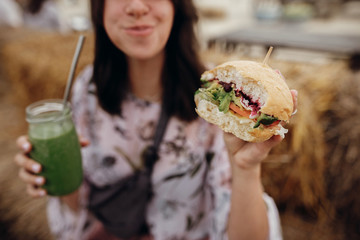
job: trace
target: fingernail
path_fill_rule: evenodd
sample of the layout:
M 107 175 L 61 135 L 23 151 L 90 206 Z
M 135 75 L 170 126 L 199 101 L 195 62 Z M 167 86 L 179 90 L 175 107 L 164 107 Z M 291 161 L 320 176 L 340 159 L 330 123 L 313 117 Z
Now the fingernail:
M 296 97 L 298 97 L 298 91 L 296 89 L 294 92 Z
M 284 78 L 283 74 L 279 71 L 281 70 L 275 69 L 275 72 L 279 74 L 282 78 Z
M 32 166 L 32 170 L 36 173 L 38 173 L 40 170 L 41 166 L 38 164 L 33 164 Z
M 38 185 L 42 185 L 43 183 L 43 178 L 41 177 L 37 177 L 35 181 Z
M 22 145 L 22 149 L 25 151 L 28 151 L 30 148 L 30 144 L 27 142 Z

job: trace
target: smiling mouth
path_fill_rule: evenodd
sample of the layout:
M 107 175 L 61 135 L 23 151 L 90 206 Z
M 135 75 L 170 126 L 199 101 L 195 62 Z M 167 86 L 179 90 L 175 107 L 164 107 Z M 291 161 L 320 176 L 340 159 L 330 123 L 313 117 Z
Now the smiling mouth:
M 137 26 L 133 27 L 128 28 L 130 29 L 139 30 L 139 31 L 144 30 L 151 28 L 150 26 Z
M 128 35 L 139 36 L 145 36 L 151 34 L 153 30 L 153 27 L 149 26 L 135 26 L 133 27 L 125 28 L 126 33 L 130 34 Z

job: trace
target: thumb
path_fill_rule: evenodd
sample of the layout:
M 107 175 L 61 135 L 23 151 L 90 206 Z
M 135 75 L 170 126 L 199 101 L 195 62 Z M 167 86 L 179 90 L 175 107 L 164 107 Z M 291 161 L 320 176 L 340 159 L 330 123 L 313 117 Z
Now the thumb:
M 246 143 L 246 142 L 237 137 L 231 133 L 224 132 L 223 138 L 226 145 L 227 151 L 228 149 L 229 154 L 233 155 L 234 154 L 242 148 Z
M 266 147 L 270 150 L 277 145 L 283 140 L 283 139 L 284 138 L 279 135 L 275 135 L 273 136 L 268 140 L 264 142 L 264 145 L 266 145 Z

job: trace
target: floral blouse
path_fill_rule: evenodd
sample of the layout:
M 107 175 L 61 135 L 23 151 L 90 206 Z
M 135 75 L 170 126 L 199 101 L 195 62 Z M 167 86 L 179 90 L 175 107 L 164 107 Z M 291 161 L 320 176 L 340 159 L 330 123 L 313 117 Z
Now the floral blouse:
M 146 220 L 150 228 L 150 233 L 155 240 L 201 240 L 205 239 L 218 240 L 227 239 L 226 234 L 227 221 L 230 207 L 231 185 L 231 174 L 229 162 L 222 136 L 222 131 L 217 127 L 206 122 L 200 118 L 189 123 L 172 117 L 169 122 L 161 144 L 159 148 L 159 159 L 155 165 L 152 176 L 152 181 L 154 194 L 147 208 Z M 161 104 L 139 99 L 129 93 L 122 106 L 123 115 L 110 115 L 100 107 L 93 92 L 95 86 L 89 85 L 92 74 L 92 66 L 88 66 L 74 84 L 72 98 L 73 117 L 78 133 L 91 141 L 90 145 L 82 149 L 84 175 L 86 179 L 96 186 L 104 186 L 117 181 L 133 173 L 133 166 L 141 166 L 140 155 L 145 148 L 151 143 L 159 116 Z M 80 200 L 81 210 L 76 214 L 72 211 L 56 197 L 49 197 L 47 211 L 50 228 L 56 239 L 66 240 L 75 239 L 88 239 L 92 226 L 96 225 L 97 220 L 87 209 L 88 186 L 85 181 L 80 189 Z M 267 205 L 271 240 L 282 239 L 280 223 L 276 206 L 271 198 L 264 193 L 264 200 Z

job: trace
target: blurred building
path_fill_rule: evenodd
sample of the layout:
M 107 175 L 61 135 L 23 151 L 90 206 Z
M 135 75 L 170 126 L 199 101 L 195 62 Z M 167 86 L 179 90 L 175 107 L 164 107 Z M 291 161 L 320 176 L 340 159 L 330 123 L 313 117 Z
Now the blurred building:
M 204 47 L 214 43 L 223 47 L 232 49 L 233 47 L 242 48 L 253 57 L 263 56 L 267 46 L 272 45 L 276 48 L 276 57 L 304 60 L 322 61 L 330 57 L 346 58 L 356 56 L 360 51 L 360 1 L 334 0 L 226 0 L 222 1 L 210 0 L 194 0 L 200 9 L 201 17 L 199 31 Z
M 0 25 L 15 28 L 23 27 L 32 29 L 43 30 L 53 30 L 65 33 L 72 31 L 84 31 L 91 28 L 90 13 L 90 4 L 89 0 L 2 0 L 0 3 Z

